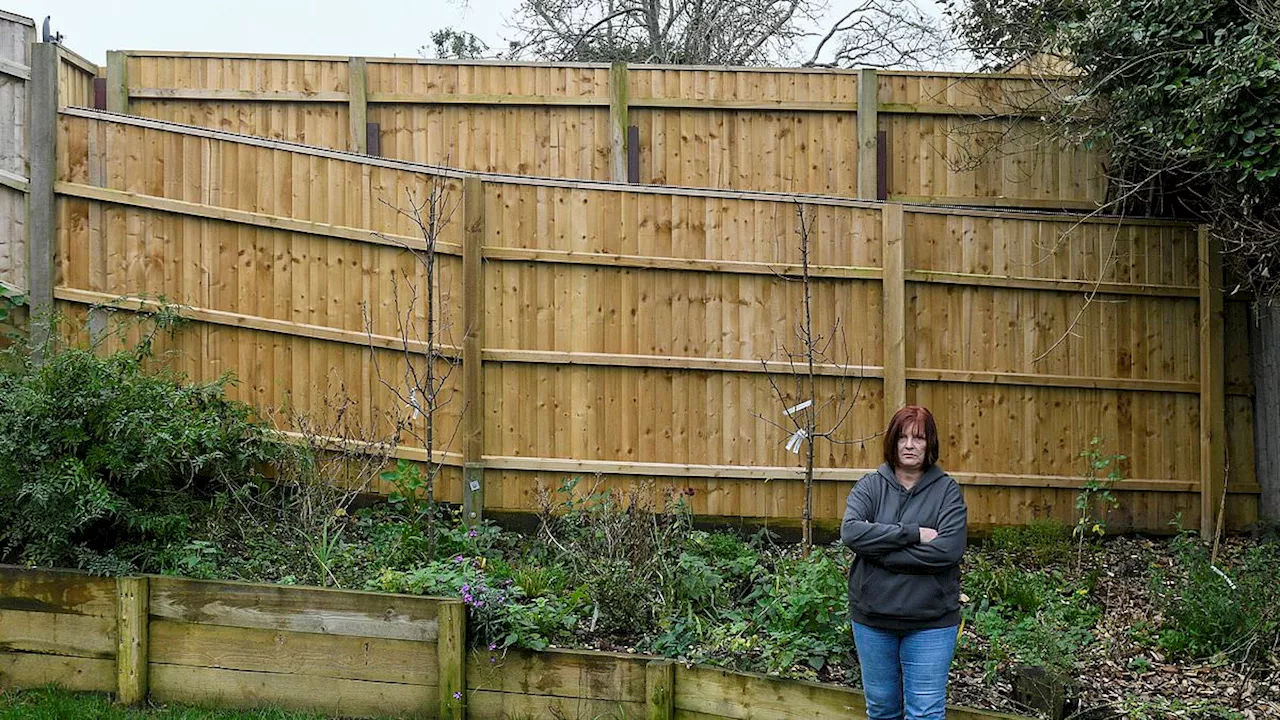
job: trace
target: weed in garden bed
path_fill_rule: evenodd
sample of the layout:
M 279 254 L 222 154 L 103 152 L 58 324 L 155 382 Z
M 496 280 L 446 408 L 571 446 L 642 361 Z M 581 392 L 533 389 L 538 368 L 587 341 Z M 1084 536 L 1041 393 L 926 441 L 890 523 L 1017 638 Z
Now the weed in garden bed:
M 1102 612 L 1091 599 L 1091 577 L 1070 577 L 1061 570 L 1025 570 L 1000 557 L 995 560 L 979 554 L 971 557 L 962 576 L 962 586 L 971 603 L 964 611 L 974 633 L 983 643 L 980 647 L 963 641 L 958 653 L 973 659 L 980 659 L 989 678 L 993 678 L 998 669 L 1018 664 L 1029 664 L 1069 671 L 1075 664 L 1082 649 L 1093 640 L 1092 630 Z

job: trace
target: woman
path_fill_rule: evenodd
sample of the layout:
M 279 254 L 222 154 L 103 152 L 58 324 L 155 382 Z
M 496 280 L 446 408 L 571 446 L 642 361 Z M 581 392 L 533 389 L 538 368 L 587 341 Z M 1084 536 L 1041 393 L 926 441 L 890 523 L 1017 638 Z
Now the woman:
M 934 419 L 928 409 L 908 405 L 894 414 L 884 438 L 884 464 L 860 480 L 849 495 L 841 533 L 843 543 L 857 553 L 847 582 L 850 612 L 870 720 L 923 720 L 944 718 L 947 680 L 955 647 L 960 616 L 959 563 L 967 544 L 967 510 L 958 484 L 937 465 L 939 443 Z

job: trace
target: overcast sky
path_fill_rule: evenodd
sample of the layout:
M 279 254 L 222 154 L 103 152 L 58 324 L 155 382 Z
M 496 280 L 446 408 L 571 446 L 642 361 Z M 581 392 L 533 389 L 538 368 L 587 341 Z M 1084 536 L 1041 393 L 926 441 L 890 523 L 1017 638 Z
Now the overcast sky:
M 106 50 L 178 50 L 386 57 L 418 57 L 420 47 L 429 43 L 429 31 L 449 26 L 470 31 L 495 48 L 504 47 L 503 37 L 510 34 L 507 24 L 520 0 L 370 0 L 255 0 L 0 0 L 0 9 L 34 19 L 38 29 L 45 16 L 52 16 L 52 29 L 63 34 L 65 46 L 98 64 L 105 64 Z M 921 0 L 920 6 L 938 12 L 931 0 Z M 846 5 L 842 0 L 832 0 L 835 7 Z
M 98 64 L 104 64 L 106 50 L 185 50 L 390 57 L 417 57 L 419 47 L 428 43 L 428 31 L 447 26 L 466 28 L 494 46 L 499 41 L 505 22 L 518 0 L 471 0 L 469 8 L 447 0 L 309 0 L 204 0 L 0 0 L 0 9 L 34 19 L 38 29 L 45 16 L 52 16 L 52 28 L 64 35 L 64 45 Z

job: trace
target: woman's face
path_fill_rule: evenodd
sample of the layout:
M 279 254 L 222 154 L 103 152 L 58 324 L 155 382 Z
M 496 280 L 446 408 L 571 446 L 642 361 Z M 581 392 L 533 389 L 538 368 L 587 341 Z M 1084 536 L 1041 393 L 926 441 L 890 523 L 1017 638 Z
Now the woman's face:
M 926 439 L 921 428 L 917 425 L 905 428 L 902 434 L 897 441 L 897 464 L 899 469 L 915 471 L 923 469 L 927 445 Z

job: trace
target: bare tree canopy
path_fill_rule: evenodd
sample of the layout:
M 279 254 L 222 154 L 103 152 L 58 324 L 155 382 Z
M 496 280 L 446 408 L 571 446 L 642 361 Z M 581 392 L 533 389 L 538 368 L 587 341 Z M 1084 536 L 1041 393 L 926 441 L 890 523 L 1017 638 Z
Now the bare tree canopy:
M 510 56 L 544 60 L 709 65 L 799 64 L 829 67 L 871 66 L 882 67 L 917 67 L 937 60 L 946 50 L 945 34 L 937 21 L 914 5 L 912 0 L 863 0 L 842 11 L 828 28 L 822 25 L 828 6 L 821 0 L 522 0 L 512 23 L 518 37 L 511 42 Z

